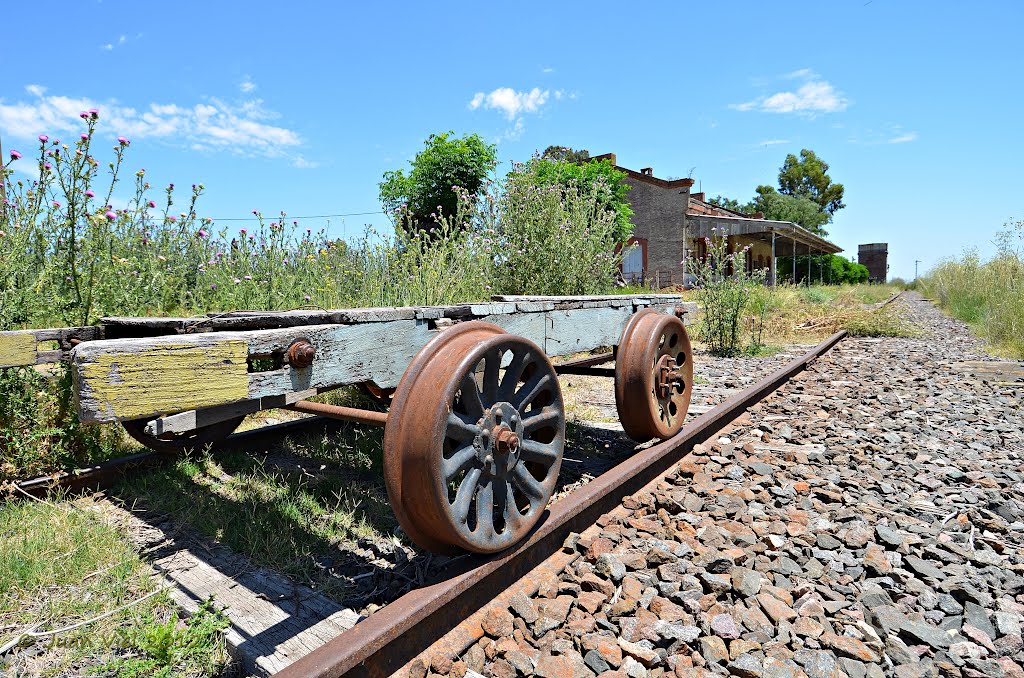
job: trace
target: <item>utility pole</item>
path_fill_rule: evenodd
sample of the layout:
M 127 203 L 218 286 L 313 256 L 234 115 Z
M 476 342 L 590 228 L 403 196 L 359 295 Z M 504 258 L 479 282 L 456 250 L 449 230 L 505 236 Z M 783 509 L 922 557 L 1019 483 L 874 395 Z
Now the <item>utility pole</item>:
M 917 281 L 918 277 L 918 265 L 920 262 L 920 260 L 915 260 L 915 279 L 914 277 L 915 282 Z

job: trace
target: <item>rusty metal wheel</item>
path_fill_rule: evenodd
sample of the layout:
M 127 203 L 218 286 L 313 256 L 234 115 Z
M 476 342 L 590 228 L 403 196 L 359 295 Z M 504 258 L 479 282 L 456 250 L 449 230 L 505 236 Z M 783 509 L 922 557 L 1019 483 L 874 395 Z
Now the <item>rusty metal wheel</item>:
M 361 393 L 377 404 L 388 407 L 391 405 L 393 396 L 395 392 L 395 388 L 382 388 L 372 381 L 358 383 L 357 386 Z
M 633 315 L 624 328 L 617 351 L 615 371 L 615 391 L 617 411 L 624 430 L 633 440 L 644 441 L 653 438 L 668 439 L 681 429 L 689 407 L 692 391 L 693 369 L 691 344 L 684 324 L 678 317 L 646 309 Z
M 440 333 L 423 347 L 408 366 L 395 393 L 384 435 L 384 470 L 390 502 L 405 532 L 420 546 L 440 554 L 465 550 L 482 553 L 498 552 L 520 541 L 538 521 L 552 494 L 560 467 L 565 439 L 565 416 L 558 377 L 545 353 L 532 342 L 484 321 L 461 323 Z
M 198 428 L 188 432 L 177 434 L 170 434 L 166 437 L 157 437 L 146 433 L 145 428 L 148 419 L 129 420 L 121 422 L 124 429 L 131 437 L 146 447 L 158 452 L 173 454 L 179 454 L 195 450 L 200 450 L 207 446 L 225 440 L 242 422 L 245 416 L 241 416 Z

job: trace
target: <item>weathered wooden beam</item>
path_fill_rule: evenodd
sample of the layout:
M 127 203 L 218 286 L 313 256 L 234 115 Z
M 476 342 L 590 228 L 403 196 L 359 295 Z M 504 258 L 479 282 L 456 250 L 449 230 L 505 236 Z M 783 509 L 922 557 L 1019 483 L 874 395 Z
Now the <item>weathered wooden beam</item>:
M 28 366 L 58 362 L 66 358 L 73 347 L 73 341 L 78 342 L 92 341 L 102 338 L 102 330 L 98 327 L 85 327 L 56 328 L 21 330 L 0 332 L 0 368 Z M 58 348 L 39 348 L 42 342 L 57 342 Z

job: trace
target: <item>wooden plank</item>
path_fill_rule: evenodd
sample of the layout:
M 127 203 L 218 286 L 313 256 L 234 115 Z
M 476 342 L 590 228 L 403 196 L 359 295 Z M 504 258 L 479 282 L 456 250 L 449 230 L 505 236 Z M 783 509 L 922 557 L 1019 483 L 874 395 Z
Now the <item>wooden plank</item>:
M 556 302 L 585 301 L 590 301 L 616 299 L 644 299 L 681 300 L 682 296 L 673 294 L 644 294 L 640 295 L 592 295 L 570 296 L 530 295 L 498 295 L 492 296 L 492 300 L 513 302 L 526 301 L 551 301 Z
M 311 389 L 297 392 L 200 409 L 195 409 L 156 419 L 147 423 L 145 430 L 148 435 L 157 436 L 169 433 L 182 433 L 237 417 L 268 409 L 280 408 L 315 396 L 332 389 Z
M 416 352 L 435 334 L 425 321 L 403 320 L 386 323 L 334 326 L 320 326 L 305 328 L 305 332 L 278 330 L 249 334 L 249 350 L 251 354 L 265 354 L 286 350 L 296 336 L 307 338 L 316 348 L 316 357 L 311 367 L 297 370 L 288 368 L 270 372 L 252 373 L 250 377 L 248 398 L 258 398 L 313 388 L 323 388 L 372 380 L 383 388 L 396 387 L 402 374 Z
M 481 319 L 484 321 L 494 323 L 511 334 L 524 337 L 534 342 L 543 350 L 545 345 L 547 322 L 547 315 L 543 313 L 517 313 L 515 314 L 488 316 Z
M 591 350 L 599 347 L 617 344 L 624 324 L 631 314 L 629 308 L 602 308 L 567 310 L 557 310 L 546 313 L 547 327 L 544 347 L 548 356 L 563 355 Z
M 164 412 L 175 412 L 244 400 L 249 397 L 247 366 L 248 344 L 244 340 L 219 338 L 215 335 L 197 335 L 184 342 L 184 337 L 161 337 L 145 340 L 120 340 L 89 342 L 80 345 L 72 352 L 75 369 L 77 407 L 83 423 L 140 418 Z
M 34 365 L 36 361 L 37 346 L 39 342 L 31 332 L 21 331 L 0 332 L 0 368 Z
M 0 368 L 26 366 L 59 362 L 65 358 L 72 347 L 69 341 L 74 338 L 84 342 L 101 338 L 102 334 L 99 327 L 87 326 L 83 327 L 32 329 L 0 332 Z M 60 348 L 54 349 L 40 349 L 39 343 L 57 341 Z

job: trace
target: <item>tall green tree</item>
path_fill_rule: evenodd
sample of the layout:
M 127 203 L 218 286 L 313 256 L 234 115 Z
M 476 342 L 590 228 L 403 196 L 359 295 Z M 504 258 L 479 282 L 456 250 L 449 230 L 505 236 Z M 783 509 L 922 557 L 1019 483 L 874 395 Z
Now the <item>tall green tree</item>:
M 807 149 L 801 149 L 799 160 L 794 154 L 788 154 L 778 174 L 779 192 L 782 194 L 811 200 L 831 217 L 837 211 L 845 206 L 843 202 L 844 188 L 842 184 L 834 183 L 828 174 L 829 166 L 812 151 Z
M 776 191 L 772 186 L 762 185 L 757 187 L 755 196 L 748 206 L 750 212 L 762 212 L 766 219 L 793 222 L 814 233 L 824 236 L 828 233 L 823 227 L 832 219 L 829 214 L 821 210 L 817 203 L 805 197 L 784 194 Z
M 454 216 L 460 201 L 455 187 L 477 196 L 487 176 L 497 165 L 496 145 L 485 142 L 477 133 L 457 137 L 450 131 L 442 134 L 432 134 L 425 142 L 424 148 L 412 160 L 408 173 L 403 169 L 385 172 L 379 186 L 379 197 L 384 209 L 398 226 L 430 231 L 438 226 L 438 215 Z
M 573 163 L 581 163 L 590 160 L 590 154 L 588 150 L 584 149 L 575 150 L 569 147 L 550 145 L 542 153 L 543 158 Z

